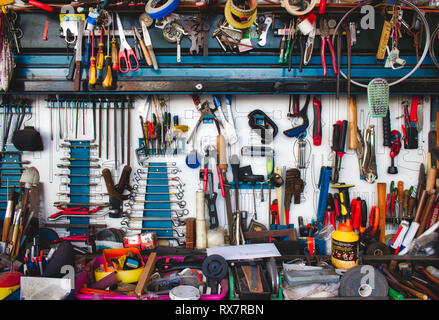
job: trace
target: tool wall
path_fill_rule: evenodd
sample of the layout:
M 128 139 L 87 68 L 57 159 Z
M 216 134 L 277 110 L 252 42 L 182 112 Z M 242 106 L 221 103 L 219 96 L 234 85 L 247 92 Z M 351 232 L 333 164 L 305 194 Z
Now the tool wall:
M 84 182 L 84 178 L 75 178 L 82 183 L 96 183 L 86 191 L 93 197 L 88 200 L 96 204 L 109 202 L 102 170 L 108 168 L 116 182 L 127 162 L 128 154 L 122 159 L 122 133 L 132 136 L 130 148 L 125 144 L 124 148 L 129 154 L 133 173 L 130 180 L 130 185 L 145 185 L 144 181 L 137 182 L 134 174 L 146 168 L 138 163 L 135 150 L 139 147 L 142 134 L 139 116 L 145 116 L 147 97 L 135 96 L 129 123 L 126 115 L 124 131 L 122 131 L 122 114 L 120 109 L 116 114 L 117 130 L 112 109 L 109 115 L 109 136 L 107 136 L 107 126 L 106 109 L 99 123 L 99 112 L 96 108 L 96 128 L 94 133 L 92 104 L 84 108 L 79 105 L 67 108 L 66 103 L 49 105 L 46 96 L 32 96 L 33 115 L 31 119 L 25 121 L 25 125 L 34 125 L 43 138 L 44 152 L 24 152 L 21 158 L 39 169 L 43 191 L 41 214 L 43 220 L 59 211 L 53 204 L 68 202 L 69 181 L 75 182 L 74 177 L 69 178 L 68 174 L 73 172 L 63 159 L 74 157 L 66 146 L 71 141 L 84 141 L 95 148 L 90 149 L 90 158 L 96 160 L 88 164 L 95 166 L 87 170 L 90 174 L 90 179 Z M 256 147 L 261 146 L 261 136 L 249 126 L 248 114 L 255 109 L 263 110 L 275 123 L 280 130 L 271 143 L 264 146 L 273 148 L 275 166 L 299 169 L 298 138 L 288 138 L 283 132 L 293 125 L 288 119 L 289 96 L 267 96 L 241 95 L 232 97 L 232 113 L 238 135 L 238 142 L 227 148 L 227 157 L 239 155 L 241 168 L 250 164 L 254 174 L 266 176 L 266 158 L 256 151 L 253 156 L 241 156 L 242 148 L 251 146 Z M 186 142 L 199 117 L 190 95 L 166 96 L 169 112 L 179 117 L 180 124 L 188 125 L 190 130 L 183 134 L 177 154 L 150 155 L 148 159 L 140 158 L 143 163 L 160 163 L 170 165 L 168 171 L 177 173 L 170 175 L 182 181 L 183 200 L 186 201 L 187 217 L 195 217 L 196 209 L 195 192 L 202 187 L 203 180 L 199 178 L 204 162 L 204 151 L 209 145 L 216 146 L 217 128 L 207 119 L 196 132 L 194 144 Z M 322 141 L 320 146 L 313 145 L 313 110 L 310 102 L 307 112 L 310 124 L 306 131 L 303 174 L 305 185 L 300 197 L 300 204 L 291 204 L 290 222 L 297 227 L 299 215 L 303 217 L 305 223 L 311 223 L 316 217 L 319 194 L 318 182 L 321 166 L 333 166 L 334 153 L 331 149 L 334 123 L 348 118 L 348 99 L 343 96 L 338 100 L 333 96 L 316 96 L 321 102 Z M 367 129 L 369 125 L 375 125 L 375 147 L 377 166 L 376 181 L 402 180 L 408 187 L 416 184 L 419 164 L 426 160 L 430 103 L 430 96 L 424 97 L 420 103 L 418 113 L 423 125 L 419 135 L 419 149 L 409 150 L 402 148 L 395 160 L 395 165 L 398 169 L 397 176 L 386 173 L 391 164 L 390 149 L 383 146 L 383 128 L 382 119 L 371 119 L 366 96 L 357 96 L 358 127 L 362 130 Z M 347 148 L 341 167 L 339 181 L 355 185 L 351 190 L 352 200 L 358 196 L 367 201 L 369 208 L 377 202 L 376 183 L 371 184 L 361 179 L 357 154 Z M 262 203 L 260 182 L 255 185 L 256 209 L 257 221 L 268 227 L 270 222 L 267 181 L 265 182 Z M 214 173 L 214 191 L 218 193 L 217 204 L 219 225 L 227 228 L 225 206 L 215 168 L 215 159 L 211 158 L 208 166 Z M 410 100 L 411 96 L 391 96 L 390 107 L 392 128 L 400 127 L 403 122 L 401 105 L 403 101 Z M 248 212 L 248 223 L 254 216 L 253 187 L 249 184 L 240 188 L 240 208 Z M 122 218 L 115 219 L 105 215 L 99 215 L 91 222 L 121 229 Z M 194 169 L 187 166 L 186 157 L 195 148 L 201 161 L 200 167 Z M 116 133 L 118 152 L 117 170 L 114 150 Z M 211 95 L 202 95 L 199 99 L 213 102 Z M 305 104 L 306 95 L 300 95 L 300 108 Z M 62 234 L 68 235 L 69 231 L 65 229 L 57 229 Z M 233 182 L 233 174 L 228 170 L 228 180 Z M 272 188 L 272 199 L 276 199 L 276 191 Z M 141 227 L 140 221 L 130 226 Z M 231 189 L 231 198 L 235 197 Z M 139 209 L 138 203 L 133 209 Z
M 54 1 L 49 4 L 34 1 L 0 1 L 0 217 L 2 236 L 0 243 L 0 299 L 20 287 L 20 298 L 146 300 L 155 299 L 218 300 L 332 298 L 439 299 L 438 263 L 439 169 L 439 114 L 437 42 L 439 33 L 437 4 L 403 0 L 330 3 L 312 0 L 145 1 Z M 370 267 L 376 286 L 362 283 L 363 267 Z

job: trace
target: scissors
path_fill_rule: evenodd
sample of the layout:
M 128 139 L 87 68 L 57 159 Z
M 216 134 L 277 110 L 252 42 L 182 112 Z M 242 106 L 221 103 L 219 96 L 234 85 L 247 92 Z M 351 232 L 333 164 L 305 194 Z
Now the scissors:
M 139 63 L 134 51 L 130 46 L 126 40 L 123 27 L 120 18 L 118 14 L 117 15 L 117 22 L 120 40 L 121 44 L 119 54 L 119 68 L 122 73 L 127 73 L 130 71 L 134 71 L 138 70 L 139 66 Z M 132 57 L 136 63 L 136 67 L 137 68 L 133 69 L 132 63 L 131 65 Z M 122 65 L 121 61 L 124 60 L 124 65 L 126 65 L 126 69 L 122 69 Z

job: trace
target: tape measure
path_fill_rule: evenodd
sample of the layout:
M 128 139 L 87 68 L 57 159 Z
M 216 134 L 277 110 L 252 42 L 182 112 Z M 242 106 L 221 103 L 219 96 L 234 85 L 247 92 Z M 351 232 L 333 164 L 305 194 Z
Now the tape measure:
M 392 24 L 388 21 L 385 20 L 383 26 L 378 49 L 377 51 L 376 58 L 378 60 L 383 60 L 385 57 L 387 44 L 389 40 L 392 27 Z

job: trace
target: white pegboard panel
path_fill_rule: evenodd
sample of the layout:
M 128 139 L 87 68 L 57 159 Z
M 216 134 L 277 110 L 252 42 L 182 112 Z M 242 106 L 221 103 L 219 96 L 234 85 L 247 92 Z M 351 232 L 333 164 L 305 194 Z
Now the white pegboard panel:
M 378 180 L 372 185 L 360 179 L 357 156 L 353 150 L 349 150 L 346 141 L 346 153 L 343 157 L 339 181 L 356 185 L 351 190 L 351 199 L 358 196 L 366 200 L 369 208 L 377 203 L 376 182 L 386 182 L 388 188 L 391 181 L 403 181 L 406 189 L 416 185 L 420 161 L 424 162 L 426 157 L 430 115 L 430 97 L 424 97 L 420 114 L 423 124 L 422 129 L 419 133 L 419 148 L 415 150 L 406 150 L 402 147 L 400 154 L 395 158 L 395 164 L 398 168 L 398 175 L 387 175 L 387 169 L 390 165 L 389 148 L 382 146 L 382 119 L 372 119 L 369 115 L 367 96 L 357 96 L 357 113 L 359 129 L 365 129 L 370 124 L 375 124 L 376 150 Z M 239 155 L 242 145 L 260 145 L 260 137 L 250 130 L 247 114 L 256 109 L 263 110 L 277 125 L 280 130 L 271 145 L 275 150 L 275 165 L 290 168 L 297 168 L 297 138 L 287 138 L 282 132 L 292 126 L 287 118 L 289 95 L 239 95 L 232 98 L 232 111 L 239 138 L 238 143 L 228 148 L 228 158 L 234 153 Z M 332 140 L 332 125 L 338 120 L 347 120 L 348 110 L 348 100 L 344 95 L 338 100 L 332 95 L 323 95 L 319 97 L 322 102 L 322 145 L 317 147 L 312 145 L 313 112 L 311 99 L 308 109 L 310 123 L 307 134 L 307 164 L 305 181 L 306 185 L 299 205 L 292 204 L 290 220 L 297 226 L 297 216 L 303 216 L 305 224 L 316 218 L 316 214 L 319 191 L 317 185 L 321 166 L 332 166 L 334 154 L 331 150 Z M 44 96 L 33 96 L 33 117 L 25 122 L 26 125 L 34 125 L 43 137 L 44 151 L 32 153 L 24 152 L 22 160 L 29 160 L 39 170 L 42 188 L 41 213 L 44 218 L 58 211 L 52 204 L 62 199 L 56 194 L 64 189 L 60 186 L 61 177 L 55 175 L 65 169 L 56 168 L 60 158 L 67 155 L 60 147 L 58 109 L 52 110 L 53 134 L 55 140 L 50 141 L 50 111 Z M 182 171 L 178 175 L 184 183 L 184 197 L 190 217 L 195 217 L 195 191 L 201 187 L 199 179 L 199 169 L 190 169 L 185 165 L 185 155 L 170 155 L 166 156 L 151 156 L 150 162 L 175 162 Z M 179 115 L 180 124 L 189 125 L 189 130 L 184 136 L 188 137 L 199 117 L 190 95 L 170 95 L 169 108 L 172 115 Z M 139 119 L 139 115 L 144 114 L 144 109 L 146 96 L 137 96 L 131 114 L 131 123 L 127 127 L 131 132 L 131 146 L 130 151 L 133 173 L 140 168 L 136 160 L 135 150 L 138 146 L 138 139 L 142 137 Z M 196 134 L 195 147 L 201 155 L 203 147 L 209 144 L 216 145 L 217 131 L 215 125 L 202 123 Z M 405 99 L 411 101 L 411 97 L 399 96 L 390 96 L 391 128 L 401 131 L 401 124 L 403 123 L 401 102 Z M 255 186 L 258 221 L 268 226 L 269 220 L 268 190 L 265 190 L 265 202 L 261 202 L 260 186 Z M 266 174 L 265 158 L 240 157 L 240 166 L 251 165 L 255 174 Z M 78 115 L 79 138 L 91 139 L 93 135 L 92 110 L 86 109 L 86 135 L 82 135 L 83 114 L 81 109 Z M 252 189 L 241 190 L 240 208 L 249 212 L 249 222 L 254 212 Z M 113 146 L 110 146 L 110 160 L 101 159 L 100 163 L 103 168 L 94 171 L 98 174 L 105 168 L 109 168 L 112 172 L 116 184 L 124 164 L 119 164 L 116 172 L 113 159 Z M 218 189 L 217 206 L 220 226 L 226 227 L 225 203 Z M 106 222 L 109 227 L 121 227 L 120 220 L 107 217 L 91 221 L 98 223 Z M 67 111 L 70 130 L 69 136 L 74 138 L 76 114 Z M 91 189 L 91 193 L 107 192 L 102 178 L 98 178 L 99 186 Z M 110 142 L 114 139 L 113 120 L 113 112 L 110 112 Z M 215 187 L 218 182 L 214 161 L 210 161 L 210 167 L 214 171 Z M 228 181 L 234 181 L 230 165 L 228 171 Z M 105 137 L 102 138 L 102 152 L 105 159 Z M 213 107 L 211 95 L 201 96 L 201 100 L 209 99 Z M 107 196 L 95 198 L 97 202 L 107 201 Z M 61 109 L 62 123 L 65 127 L 65 113 Z M 302 108 L 306 95 L 302 95 L 300 101 Z M 105 135 L 105 116 L 103 116 L 103 131 Z M 189 144 L 185 146 L 187 152 L 193 147 Z M 272 189 L 272 200 L 276 198 L 276 193 Z M 235 192 L 231 189 L 232 204 Z M 97 155 L 97 148 L 93 153 Z M 224 105 L 224 96 L 221 96 Z

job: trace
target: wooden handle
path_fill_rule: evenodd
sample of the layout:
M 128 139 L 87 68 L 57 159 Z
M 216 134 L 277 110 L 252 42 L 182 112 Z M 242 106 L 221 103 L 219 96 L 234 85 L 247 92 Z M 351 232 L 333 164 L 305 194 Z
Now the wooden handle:
M 114 197 L 115 192 L 116 193 L 114 184 L 111 172 L 108 168 L 106 168 L 102 170 L 102 175 L 104 179 L 106 185 L 107 191 L 110 197 Z
M 428 170 L 428 173 L 426 181 L 426 191 L 428 192 L 435 187 L 436 177 L 437 173 L 437 169 L 435 168 L 430 168 L 430 170 Z
M 226 142 L 224 136 L 220 135 L 218 135 L 217 138 L 217 147 L 218 155 L 219 167 L 222 171 L 227 170 L 227 159 L 226 146 Z
M 152 61 L 149 53 L 147 49 L 147 48 L 142 40 L 139 40 L 139 44 L 140 44 L 143 55 L 145 58 L 146 63 L 147 61 L 148 66 L 150 66 L 152 65 Z
M 429 220 L 430 214 L 433 208 L 436 196 L 436 190 L 432 189 L 429 193 L 428 199 L 424 209 L 422 215 L 420 222 L 420 225 L 416 234 L 416 237 L 420 236 L 424 231 L 428 220 Z
M 379 227 L 379 241 L 383 243 L 385 243 L 385 232 L 386 214 L 382 214 L 386 212 L 386 183 L 378 183 L 377 185 L 378 199 L 378 206 L 380 214 Z
M 404 185 L 403 181 L 398 181 L 397 184 L 397 193 L 398 201 L 401 205 L 403 203 L 404 197 Z
M 423 190 L 420 200 L 418 204 L 418 205 L 415 216 L 413 221 L 419 223 L 420 220 L 422 215 L 422 211 L 424 207 L 424 205 L 426 201 L 428 192 L 425 190 Z
M 152 252 L 149 256 L 146 264 L 140 277 L 135 289 L 135 294 L 136 292 L 137 297 L 140 297 L 142 295 L 144 288 L 148 281 L 155 268 L 157 254 L 156 252 Z
M 129 186 L 129 182 L 130 176 L 132 170 L 131 166 L 127 165 L 123 168 L 117 187 L 117 191 L 119 191 L 119 193 L 122 193 L 125 189 L 128 184 Z
M 354 96 L 350 96 L 349 101 L 349 110 L 348 114 L 349 128 L 349 149 L 353 150 L 357 149 L 357 112 L 356 99 Z
M 408 208 L 408 205 L 410 197 L 410 192 L 409 190 L 405 190 L 403 196 L 403 208 L 406 209 Z
M 407 216 L 410 217 L 412 216 L 413 210 L 416 204 L 416 199 L 414 197 L 410 197 L 408 201 Z

